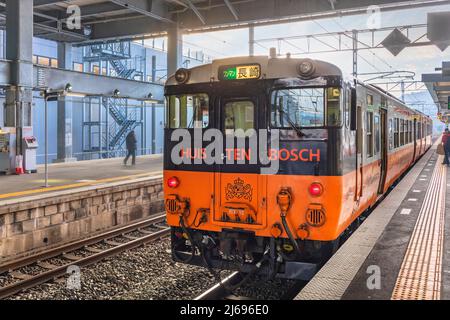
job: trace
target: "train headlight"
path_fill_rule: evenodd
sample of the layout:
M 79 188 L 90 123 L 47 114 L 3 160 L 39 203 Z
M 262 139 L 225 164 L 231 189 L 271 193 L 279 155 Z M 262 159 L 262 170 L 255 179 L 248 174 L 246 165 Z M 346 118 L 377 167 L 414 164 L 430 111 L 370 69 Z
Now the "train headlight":
M 315 183 L 317 182 L 310 184 L 309 191 L 310 195 L 314 197 L 318 197 L 322 195 L 323 191 L 323 186 L 319 183 Z
M 309 77 L 313 75 L 315 71 L 315 67 L 313 61 L 309 59 L 304 59 L 298 66 L 298 73 L 303 77 Z
M 184 68 L 181 68 L 177 70 L 175 74 L 175 79 L 179 84 L 183 84 L 187 82 L 189 82 L 188 81 L 190 77 L 190 71 Z
M 178 178 L 176 177 L 172 177 L 167 180 L 167 186 L 170 188 L 177 188 L 179 186 L 180 182 Z

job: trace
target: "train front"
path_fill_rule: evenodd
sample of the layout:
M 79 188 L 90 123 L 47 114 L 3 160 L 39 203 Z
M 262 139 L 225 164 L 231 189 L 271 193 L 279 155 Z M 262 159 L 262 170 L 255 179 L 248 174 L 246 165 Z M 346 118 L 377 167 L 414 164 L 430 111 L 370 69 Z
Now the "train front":
M 166 83 L 166 117 L 164 163 L 165 205 L 168 223 L 172 228 L 171 238 L 173 259 L 179 262 L 203 266 L 217 275 L 215 270 L 236 270 L 246 273 L 297 279 L 309 279 L 316 271 L 318 264 L 335 249 L 346 218 L 341 216 L 343 180 L 343 147 L 346 105 L 350 105 L 350 87 L 346 87 L 339 69 L 331 64 L 305 59 L 281 59 L 262 57 L 247 57 L 218 60 L 211 64 L 189 69 L 180 69 Z

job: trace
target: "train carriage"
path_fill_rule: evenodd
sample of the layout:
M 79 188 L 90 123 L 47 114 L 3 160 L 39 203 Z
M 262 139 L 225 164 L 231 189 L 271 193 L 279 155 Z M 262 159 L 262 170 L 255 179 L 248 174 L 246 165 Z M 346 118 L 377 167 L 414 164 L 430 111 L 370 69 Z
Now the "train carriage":
M 344 76 L 341 70 L 333 64 L 318 60 L 268 57 L 243 57 L 216 60 L 209 64 L 189 69 L 181 69 L 168 79 L 165 89 L 166 101 L 166 117 L 164 163 L 165 204 L 168 224 L 173 228 L 171 237 L 173 258 L 180 262 L 204 266 L 212 272 L 217 269 L 237 270 L 249 274 L 257 273 L 286 278 L 309 279 L 317 269 L 338 247 L 359 222 L 360 218 L 431 145 L 431 119 L 378 88 Z

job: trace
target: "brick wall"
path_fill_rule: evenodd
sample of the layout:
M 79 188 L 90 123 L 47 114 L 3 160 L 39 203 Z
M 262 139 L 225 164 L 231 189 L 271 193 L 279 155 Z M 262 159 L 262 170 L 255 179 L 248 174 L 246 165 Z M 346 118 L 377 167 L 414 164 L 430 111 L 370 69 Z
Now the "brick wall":
M 164 210 L 162 184 L 162 178 L 140 179 L 126 182 L 114 183 L 97 187 L 88 187 L 80 189 L 64 191 L 42 196 L 36 196 L 0 202 L 0 263 L 10 260 L 19 256 L 30 254 L 68 242 L 80 239 L 107 229 L 141 219 Z

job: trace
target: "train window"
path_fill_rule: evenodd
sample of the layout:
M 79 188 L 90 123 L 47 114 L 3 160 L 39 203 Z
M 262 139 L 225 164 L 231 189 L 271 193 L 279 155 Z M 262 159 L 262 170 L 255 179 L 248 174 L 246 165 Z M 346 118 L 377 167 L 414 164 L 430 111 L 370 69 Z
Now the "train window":
M 209 99 L 207 94 L 194 94 L 192 95 L 174 95 L 168 97 L 168 124 L 169 128 L 206 128 L 209 124 Z
M 246 131 L 250 129 L 255 129 L 254 120 L 254 102 L 245 100 L 247 101 L 237 101 L 229 102 L 225 104 L 225 134 L 235 134 L 235 130 L 242 129 L 245 133 L 245 137 L 252 133 Z
M 400 119 L 400 141 L 399 146 L 403 146 L 405 143 L 405 123 L 403 119 Z
M 412 141 L 412 122 L 413 121 L 409 120 L 409 124 L 408 137 L 409 135 L 408 140 L 410 144 Z
M 350 126 L 350 118 L 351 100 L 351 91 L 350 89 L 346 89 L 345 102 L 344 106 L 344 110 L 345 124 L 348 129 Z
M 272 100 L 271 121 L 272 127 L 281 128 L 291 128 L 291 123 L 300 127 L 321 127 L 325 126 L 325 90 L 322 88 L 296 88 L 294 89 L 287 89 L 277 90 L 272 93 Z
M 399 120 L 400 119 L 396 118 L 394 120 L 394 148 L 398 148 L 399 146 Z
M 374 155 L 373 150 L 373 139 L 374 141 L 373 132 L 373 114 L 372 112 L 368 112 L 366 118 L 366 134 L 367 140 L 366 138 L 367 154 L 368 159 Z
M 418 130 L 417 139 L 421 139 L 422 138 L 421 134 L 422 136 L 422 123 L 420 122 L 418 122 Z
M 379 154 L 380 150 L 380 145 L 381 145 L 380 141 L 381 137 L 380 130 L 380 118 L 377 114 L 374 118 L 375 140 L 375 154 Z
M 341 124 L 341 90 L 338 88 L 328 88 L 327 91 L 327 125 L 330 126 L 340 126 Z
M 367 97 L 367 105 L 369 106 L 373 106 L 373 95 L 368 94 Z
M 394 146 L 394 132 L 393 123 L 393 119 L 389 119 L 389 150 L 392 150 Z

